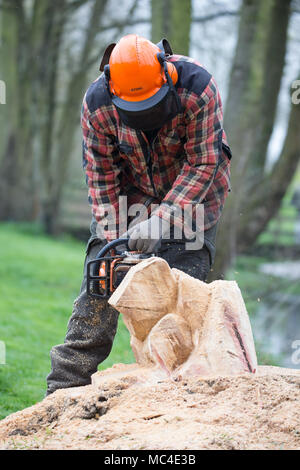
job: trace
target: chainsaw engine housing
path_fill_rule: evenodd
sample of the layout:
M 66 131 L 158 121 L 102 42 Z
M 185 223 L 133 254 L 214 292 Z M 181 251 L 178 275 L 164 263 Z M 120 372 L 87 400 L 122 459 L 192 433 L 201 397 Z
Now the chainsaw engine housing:
M 87 294 L 99 298 L 109 298 L 111 295 L 121 282 L 130 268 L 150 256 L 136 252 L 125 252 L 114 256 L 104 256 L 88 262 L 87 267 Z

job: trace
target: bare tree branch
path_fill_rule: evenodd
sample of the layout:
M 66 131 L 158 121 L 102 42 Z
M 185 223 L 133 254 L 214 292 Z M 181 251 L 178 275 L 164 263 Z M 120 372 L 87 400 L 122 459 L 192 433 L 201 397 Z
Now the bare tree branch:
M 69 3 L 68 4 L 66 8 L 70 11 L 72 11 L 76 10 L 86 4 L 90 2 L 90 0 L 74 0 Z
M 200 23 L 210 21 L 216 19 L 220 17 L 229 16 L 238 16 L 240 15 L 240 11 L 239 10 L 233 11 L 223 10 L 225 11 L 220 11 L 216 13 L 215 13 L 200 17 L 196 17 L 192 18 L 192 22 Z
M 130 15 L 128 15 L 128 18 L 122 21 L 115 21 L 101 27 L 101 32 L 107 31 L 113 29 L 121 29 L 127 26 L 134 26 L 140 24 L 148 24 L 151 22 L 151 18 L 138 18 L 130 19 Z M 216 19 L 220 17 L 229 16 L 239 16 L 241 11 L 221 11 L 214 14 L 208 15 L 201 17 L 196 17 L 192 18 L 192 22 L 199 23 L 210 21 Z
M 128 13 L 127 17 L 123 22 L 119 22 L 118 25 L 115 23 L 111 23 L 105 27 L 101 27 L 100 33 L 106 30 L 114 29 L 118 29 L 119 34 L 122 34 L 122 32 L 126 26 L 128 26 L 131 20 L 130 19 L 138 5 L 139 1 L 140 0 L 134 0 L 132 5 Z M 87 63 L 87 68 L 91 67 L 95 63 L 99 60 L 99 56 L 104 52 L 104 47 L 100 50 L 102 51 L 98 51 L 95 55 L 90 57 Z M 141 21 L 137 20 L 137 24 Z M 146 20 L 147 22 L 151 20 Z
M 138 24 L 148 24 L 151 22 L 151 18 L 143 18 L 137 19 L 139 18 L 135 19 L 131 19 L 133 20 L 128 19 L 121 21 L 112 22 L 108 24 L 101 27 L 101 31 L 99 32 L 102 32 L 113 29 L 121 29 L 127 26 L 134 26 Z

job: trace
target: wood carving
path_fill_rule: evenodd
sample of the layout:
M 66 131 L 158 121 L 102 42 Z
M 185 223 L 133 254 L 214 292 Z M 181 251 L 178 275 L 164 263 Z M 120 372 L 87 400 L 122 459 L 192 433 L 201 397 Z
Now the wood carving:
M 208 285 L 176 269 L 171 269 L 166 261 L 161 258 L 152 257 L 131 268 L 121 284 L 111 297 L 109 303 L 121 313 L 131 336 L 131 345 L 138 365 L 147 370 L 153 368 L 177 380 L 192 376 L 236 375 L 243 373 L 254 373 L 257 368 L 257 361 L 250 322 L 242 296 L 237 284 L 233 281 L 215 281 Z

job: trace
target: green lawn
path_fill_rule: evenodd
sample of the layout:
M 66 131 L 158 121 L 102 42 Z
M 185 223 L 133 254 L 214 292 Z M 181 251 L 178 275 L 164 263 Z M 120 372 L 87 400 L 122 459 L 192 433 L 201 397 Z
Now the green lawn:
M 258 241 L 259 245 L 278 244 L 284 246 L 293 246 L 295 243 L 295 227 L 299 216 L 296 207 L 292 203 L 293 195 L 297 186 L 299 186 L 300 176 L 300 172 L 298 172 L 295 177 L 294 181 L 285 195 L 281 204 L 281 206 L 276 217 L 271 220 L 263 233 L 259 236 Z
M 49 351 L 53 345 L 63 342 L 68 319 L 71 313 L 73 300 L 77 296 L 81 281 L 85 249 L 84 244 L 68 238 L 57 240 L 46 237 L 35 227 L 12 224 L 0 224 L 0 340 L 6 343 L 6 365 L 0 365 L 0 419 L 13 412 L 31 405 L 43 398 L 46 386 L 45 379 L 50 369 Z M 116 362 L 132 362 L 133 358 L 129 344 L 129 334 L 121 320 L 111 356 L 100 367 L 105 368 Z

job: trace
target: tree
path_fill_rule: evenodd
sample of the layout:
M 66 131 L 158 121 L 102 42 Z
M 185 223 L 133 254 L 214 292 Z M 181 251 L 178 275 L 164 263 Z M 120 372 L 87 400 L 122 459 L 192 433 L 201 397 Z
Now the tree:
M 1 54 L 0 58 L 2 78 L 7 85 L 7 103 L 3 110 L 5 114 L 2 119 L 3 127 L 3 135 L 7 138 L 1 142 L 0 197 L 0 214 L 2 219 L 12 218 L 19 220 L 24 218 L 31 219 L 35 217 L 36 201 L 35 179 L 32 171 L 33 161 L 33 136 L 34 128 L 32 124 L 37 118 L 32 106 L 36 101 L 34 94 L 35 84 L 32 77 L 37 71 L 36 48 L 30 40 L 30 48 L 26 48 L 29 32 L 27 27 L 23 0 L 2 0 L 2 25 Z M 40 23 L 40 2 L 35 2 L 35 14 L 31 19 L 30 39 L 34 38 Z
M 291 10 L 291 0 L 264 0 L 243 0 L 237 45 L 232 69 L 224 120 L 224 127 L 228 135 L 233 154 L 232 165 L 232 194 L 227 201 L 219 229 L 218 242 L 218 254 L 214 270 L 214 278 L 222 276 L 233 261 L 237 253 L 253 245 L 268 223 L 278 210 L 282 199 L 291 181 L 300 156 L 299 137 L 300 131 L 299 106 L 292 105 L 287 136 L 280 157 L 271 171 L 266 171 L 267 150 L 274 124 L 286 53 L 288 34 L 288 28 Z
M 75 131 L 78 127 L 79 123 L 80 107 L 91 64 L 95 62 L 92 58 L 95 52 L 97 37 L 108 0 L 95 0 L 91 8 L 88 23 L 79 55 L 77 66 L 72 72 L 66 86 L 66 97 L 62 106 L 59 119 L 59 123 L 56 134 L 51 137 L 47 131 L 48 126 L 43 127 L 45 133 L 43 141 L 44 147 L 41 153 L 42 160 L 43 180 L 47 182 L 42 201 L 43 205 L 43 220 L 45 228 L 48 233 L 56 233 L 58 229 L 58 219 L 63 188 L 66 179 L 68 166 L 73 149 L 73 142 Z M 52 160 L 49 156 L 49 147 L 53 141 L 56 143 L 52 146 L 55 150 L 52 155 Z M 52 122 L 55 109 L 50 105 L 51 101 L 51 96 L 49 96 L 48 102 L 52 110 L 50 119 Z M 50 82 L 52 87 L 56 87 L 57 83 L 56 77 L 54 75 Z M 52 64 L 52 74 L 57 69 L 58 63 Z M 99 47 L 98 59 L 100 58 L 101 50 Z
M 164 36 L 169 40 L 174 52 L 178 54 L 188 55 L 189 51 L 190 39 L 191 17 L 192 11 L 191 0 L 152 0 L 152 41 L 156 43 L 160 41 Z
M 79 126 L 80 108 L 90 69 L 101 58 L 102 42 L 98 34 L 110 28 L 109 24 L 103 25 L 108 0 L 5 0 L 1 0 L 0 6 L 2 15 L 1 50 L 0 54 L 1 78 L 7 85 L 7 104 L 1 117 L 0 182 L 0 220 L 42 220 L 48 233 L 55 233 L 58 228 L 57 224 L 64 184 L 66 180 L 69 162 L 73 149 L 73 140 Z M 75 12 L 86 5 L 89 6 L 87 23 L 81 33 L 81 39 L 78 43 L 77 60 L 72 60 L 68 68 L 68 73 L 60 68 L 65 55 L 64 42 Z M 128 17 L 117 25 L 112 22 L 111 26 L 118 33 L 127 23 Z M 132 17 L 138 0 L 134 0 L 127 16 Z

